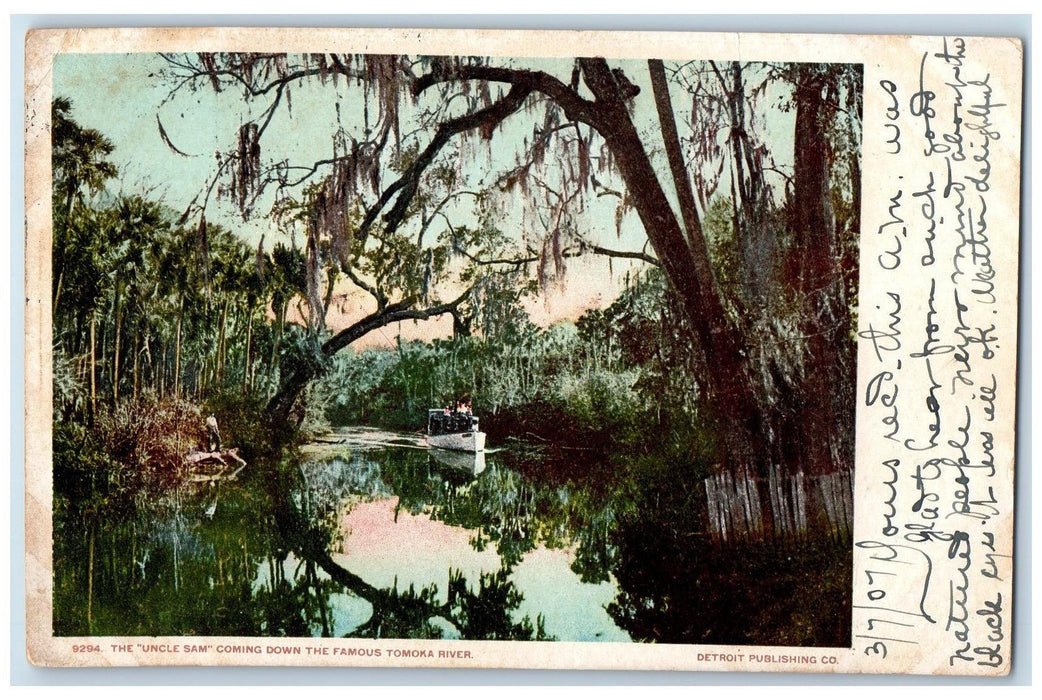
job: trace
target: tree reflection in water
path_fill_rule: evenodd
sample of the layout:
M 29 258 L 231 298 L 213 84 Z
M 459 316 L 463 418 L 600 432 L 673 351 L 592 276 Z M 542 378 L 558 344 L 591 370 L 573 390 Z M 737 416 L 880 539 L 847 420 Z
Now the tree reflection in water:
M 458 571 L 449 571 L 445 596 L 432 584 L 420 589 L 376 588 L 331 558 L 339 512 L 353 498 L 375 498 L 391 494 L 374 463 L 363 461 L 351 464 L 280 465 L 275 479 L 220 486 L 219 506 L 213 509 L 214 487 L 189 485 L 124 523 L 105 522 L 96 544 L 88 544 L 86 536 L 55 539 L 55 596 L 54 629 L 56 635 L 144 635 L 332 636 L 344 624 L 330 599 L 353 599 L 352 613 L 364 615 L 362 624 L 346 624 L 350 636 L 390 638 L 547 639 L 542 620 L 513 615 L 523 597 L 509 578 L 509 568 L 483 573 L 470 582 Z M 89 569 L 94 601 L 84 602 Z
M 613 587 L 611 602 L 579 615 L 604 614 L 635 641 L 843 646 L 849 642 L 849 543 L 810 542 L 798 547 L 769 543 L 722 546 L 711 544 L 701 531 L 698 489 L 670 476 L 651 477 L 637 466 L 612 464 L 591 454 L 501 452 L 487 457 L 486 468 L 478 475 L 437 462 L 425 450 L 386 447 L 297 464 L 288 462 L 243 483 L 184 488 L 124 522 L 108 523 L 98 531 L 92 553 L 87 534 L 65 523 L 55 544 L 55 634 L 134 635 L 341 636 L 384 638 L 549 639 L 542 609 L 532 613 L 532 591 L 521 590 L 511 577 L 528 554 L 540 548 L 566 551 L 577 582 Z M 344 518 L 361 504 L 393 503 L 394 525 L 419 518 L 437 528 L 468 532 L 470 551 L 482 553 L 482 565 L 465 573 L 459 564 L 446 564 L 440 580 L 399 581 L 395 558 L 411 555 L 397 551 L 377 552 L 393 576 L 387 586 L 337 552 L 354 549 Z M 86 602 L 88 572 L 93 574 L 91 602 Z M 421 557 L 425 543 L 416 541 L 412 556 Z M 488 570 L 489 556 L 499 568 Z

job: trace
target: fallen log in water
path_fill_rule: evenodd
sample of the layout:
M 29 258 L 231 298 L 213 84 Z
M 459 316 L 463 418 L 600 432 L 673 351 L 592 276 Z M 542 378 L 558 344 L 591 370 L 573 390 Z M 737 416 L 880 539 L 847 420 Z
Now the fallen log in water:
M 238 454 L 238 448 L 209 452 L 197 451 L 189 452 L 185 457 L 185 462 L 190 472 L 186 480 L 192 482 L 210 482 L 234 480 L 247 464 Z M 225 474 L 234 464 L 238 465 L 232 473 Z M 213 467 L 217 467 L 217 471 L 213 471 Z
M 209 452 L 198 451 L 190 452 L 185 456 L 185 462 L 190 466 L 201 466 L 217 464 L 228 466 L 229 460 L 235 462 L 244 467 L 246 463 L 238 454 L 238 448 Z
M 236 479 L 238 475 L 244 468 L 244 466 L 240 466 L 233 472 L 229 474 L 223 474 L 226 468 L 222 468 L 219 472 L 211 475 L 203 474 L 192 474 L 186 479 L 190 482 L 207 482 L 212 483 L 220 481 L 232 481 Z

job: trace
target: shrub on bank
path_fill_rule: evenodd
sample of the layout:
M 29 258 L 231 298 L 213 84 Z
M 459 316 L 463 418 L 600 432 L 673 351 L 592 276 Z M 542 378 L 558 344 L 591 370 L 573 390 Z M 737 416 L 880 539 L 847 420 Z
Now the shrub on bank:
M 53 477 L 56 514 L 76 513 L 86 520 L 125 515 L 135 510 L 136 499 L 143 494 L 158 493 L 179 482 L 184 470 L 184 456 L 191 446 L 200 445 L 205 437 L 205 427 L 199 409 L 186 401 L 160 400 L 150 397 L 122 403 L 115 408 L 100 406 L 92 426 L 73 420 L 55 422 L 53 434 Z

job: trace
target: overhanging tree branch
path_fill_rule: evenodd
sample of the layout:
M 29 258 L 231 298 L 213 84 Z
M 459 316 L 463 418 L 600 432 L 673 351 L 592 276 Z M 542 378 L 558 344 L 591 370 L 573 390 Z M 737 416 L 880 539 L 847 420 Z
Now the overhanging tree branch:
M 388 302 L 387 298 L 377 287 L 370 285 L 358 276 L 352 267 L 346 267 L 345 272 L 351 282 L 374 297 L 377 302 L 378 310 L 385 308 Z
M 374 206 L 369 209 L 356 235 L 363 243 L 378 215 L 397 195 L 392 209 L 383 217 L 386 228 L 393 231 L 401 224 L 418 189 L 421 176 L 452 136 L 480 127 L 491 128 L 521 108 L 525 100 L 531 92 L 530 88 L 514 86 L 503 99 L 486 108 L 442 123 L 431 141 L 407 171 L 384 191 Z
M 426 320 L 440 315 L 453 313 L 470 295 L 472 288 L 468 287 L 465 291 L 452 301 L 419 309 L 413 307 L 418 298 L 410 297 L 380 309 L 332 336 L 320 347 L 321 358 L 298 363 L 283 380 L 279 390 L 269 402 L 266 408 L 267 417 L 272 425 L 284 424 L 288 419 L 294 403 L 305 386 L 323 371 L 320 360 L 331 357 L 351 343 L 378 329 L 402 320 Z
M 657 267 L 661 266 L 660 261 L 656 258 L 641 251 L 624 251 L 616 250 L 594 245 L 595 246 L 585 246 L 585 249 L 599 255 L 616 258 L 639 260 Z
M 431 72 L 420 77 L 414 82 L 412 90 L 414 96 L 418 96 L 431 86 L 441 83 L 452 81 L 483 80 L 504 83 L 544 94 L 558 104 L 570 120 L 581 121 L 599 129 L 600 120 L 594 103 L 581 97 L 575 90 L 550 74 L 544 72 L 479 65 L 461 65 L 450 67 L 439 67 Z

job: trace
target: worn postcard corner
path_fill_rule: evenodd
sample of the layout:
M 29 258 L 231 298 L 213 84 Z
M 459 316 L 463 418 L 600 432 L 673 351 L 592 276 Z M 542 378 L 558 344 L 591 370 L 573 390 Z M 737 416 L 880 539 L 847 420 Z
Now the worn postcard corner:
M 533 668 L 1007 675 L 1012 664 L 1011 633 L 1022 43 L 1001 37 L 171 28 L 30 31 L 26 47 L 26 599 L 29 662 L 47 666 L 228 665 Z

